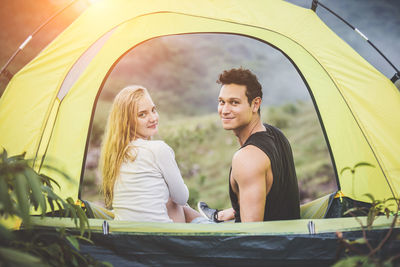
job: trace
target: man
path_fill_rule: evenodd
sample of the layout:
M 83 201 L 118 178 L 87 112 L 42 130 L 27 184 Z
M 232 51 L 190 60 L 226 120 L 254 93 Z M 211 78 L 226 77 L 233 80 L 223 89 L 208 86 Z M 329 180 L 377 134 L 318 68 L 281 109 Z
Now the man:
M 231 170 L 229 176 L 229 189 L 232 208 L 218 212 L 209 208 L 205 203 L 199 202 L 198 206 L 200 213 L 217 222 L 235 218 L 235 222 L 249 222 L 275 220 L 297 219 L 300 217 L 299 192 L 291 148 L 289 143 L 281 131 L 270 125 L 261 123 L 260 112 L 260 107 L 262 99 L 262 88 L 255 75 L 248 70 L 240 68 L 222 72 L 217 82 L 222 85 L 218 99 L 218 112 L 220 116 L 223 128 L 227 130 L 232 130 L 237 137 L 241 147 L 233 156 Z

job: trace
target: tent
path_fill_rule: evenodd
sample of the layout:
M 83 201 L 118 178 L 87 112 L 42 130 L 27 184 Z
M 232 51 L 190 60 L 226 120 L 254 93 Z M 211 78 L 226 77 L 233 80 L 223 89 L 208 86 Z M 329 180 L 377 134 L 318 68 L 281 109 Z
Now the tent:
M 400 185 L 400 159 L 397 154 L 400 149 L 400 95 L 393 83 L 368 63 L 326 26 L 311 9 L 305 9 L 283 1 L 272 0 L 264 1 L 252 1 L 244 5 L 239 1 L 150 1 L 111 1 L 104 0 L 96 3 L 87 10 L 35 58 L 13 77 L 0 101 L 0 143 L 11 155 L 26 152 L 28 158 L 36 158 L 36 167 L 39 171 L 42 163 L 54 165 L 79 181 L 84 164 L 89 129 L 96 99 L 108 74 L 113 66 L 127 51 L 149 39 L 167 35 L 194 33 L 233 33 L 257 39 L 280 50 L 294 65 L 303 79 L 313 100 L 331 155 L 333 165 L 341 191 L 347 196 L 357 200 L 368 201 L 363 194 L 372 192 L 376 199 L 399 197 Z M 61 196 L 77 198 L 79 183 L 62 184 L 64 189 Z M 361 162 L 365 162 L 375 166 L 358 168 L 354 178 L 350 171 L 340 171 L 347 167 L 352 167 Z M 352 179 L 363 180 L 353 189 Z M 57 173 L 46 173 L 50 176 L 57 177 Z
M 279 0 L 263 0 L 243 2 L 239 0 L 167 1 L 162 0 L 146 1 L 116 0 L 97 1 L 37 56 L 13 77 L 0 100 L 0 146 L 6 149 L 11 156 L 25 152 L 28 158 L 35 158 L 35 169 L 58 180 L 63 188 L 60 196 L 78 198 L 80 181 L 83 171 L 93 115 L 97 99 L 105 80 L 115 64 L 125 53 L 147 40 L 162 36 L 195 33 L 215 33 L 236 34 L 256 39 L 281 51 L 297 69 L 309 91 L 321 124 L 330 153 L 339 188 L 344 196 L 360 201 L 370 201 L 363 195 L 370 192 L 377 199 L 400 197 L 400 115 L 400 93 L 391 81 L 372 66 L 327 27 L 318 17 L 314 11 Z M 279 228 L 278 224 L 260 223 L 260 232 L 250 233 L 250 227 L 234 226 L 230 233 L 238 238 L 245 233 L 252 235 L 265 235 L 273 226 L 281 229 L 274 234 L 307 234 L 307 221 L 299 220 L 297 229 Z M 50 165 L 63 171 L 74 179 L 75 183 L 65 182 L 59 173 L 43 168 L 43 164 Z M 174 237 L 186 234 L 158 224 L 157 231 L 150 227 L 148 231 L 176 233 Z M 331 232 L 345 228 L 352 229 L 346 222 L 337 226 L 326 227 L 324 231 Z M 222 228 L 218 226 L 206 226 L 206 232 L 218 232 Z M 355 175 L 345 167 L 353 168 L 359 163 L 369 163 L 357 169 Z M 126 230 L 123 224 L 115 224 L 116 229 Z M 140 225 L 132 224 L 133 229 L 140 229 Z M 293 239 L 289 236 L 285 241 L 275 243 L 288 242 Z M 251 245 L 251 240 L 243 244 Z

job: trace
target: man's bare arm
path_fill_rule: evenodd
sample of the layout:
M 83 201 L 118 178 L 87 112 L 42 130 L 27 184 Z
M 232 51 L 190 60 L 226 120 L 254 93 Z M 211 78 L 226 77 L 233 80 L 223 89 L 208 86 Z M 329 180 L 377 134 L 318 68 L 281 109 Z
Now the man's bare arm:
M 271 168 L 269 159 L 266 154 L 256 147 L 251 145 L 248 145 L 237 152 L 234 156 L 232 162 L 232 176 L 238 186 L 239 190 L 240 216 L 242 222 L 246 222 L 263 221 L 264 215 L 266 197 L 269 192 L 272 185 L 272 176 L 267 178 L 267 171 Z

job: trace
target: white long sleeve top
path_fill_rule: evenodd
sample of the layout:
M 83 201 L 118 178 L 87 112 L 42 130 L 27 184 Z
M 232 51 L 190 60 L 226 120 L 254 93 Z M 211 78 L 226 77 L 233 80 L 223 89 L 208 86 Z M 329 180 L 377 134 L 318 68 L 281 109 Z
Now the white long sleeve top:
M 138 156 L 133 162 L 124 162 L 121 166 L 119 175 L 114 186 L 114 190 L 113 207 L 115 215 L 115 220 L 124 220 L 146 222 L 172 222 L 168 215 L 166 206 L 169 196 L 176 203 L 183 206 L 188 201 L 189 193 L 188 189 L 183 180 L 175 159 L 174 151 L 164 142 L 157 140 L 153 141 L 139 139 L 132 141 L 135 151 L 130 151 Z

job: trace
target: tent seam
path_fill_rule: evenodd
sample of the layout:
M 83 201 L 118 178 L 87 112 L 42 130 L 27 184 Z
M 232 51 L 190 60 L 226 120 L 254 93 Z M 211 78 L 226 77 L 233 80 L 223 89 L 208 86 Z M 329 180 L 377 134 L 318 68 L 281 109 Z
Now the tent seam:
M 45 122 L 42 126 L 40 132 L 40 138 L 38 143 L 36 146 L 35 159 L 34 157 L 33 167 L 35 163 L 42 143 L 43 136 L 48 123 L 51 112 L 57 99 L 61 88 L 69 74 L 77 62 L 92 46 L 95 43 L 100 39 L 106 34 L 114 29 L 119 26 L 116 26 L 102 35 L 98 38 L 91 44 L 72 62 L 62 76 L 63 78 L 56 87 L 57 89 L 50 102 L 51 107 L 46 113 L 45 117 Z M 41 167 L 45 157 L 46 157 L 47 149 L 51 140 L 54 127 L 57 120 L 58 115 L 58 111 L 60 108 L 64 98 L 67 96 L 70 91 L 69 89 L 68 91 L 62 99 L 60 99 L 59 107 L 57 109 L 57 113 L 53 123 L 52 130 L 47 143 L 45 152 L 42 157 L 40 166 L 38 170 L 39 172 Z M 87 67 L 80 73 L 79 77 L 74 84 L 79 80 L 81 76 Z M 74 86 L 72 85 L 70 89 Z

